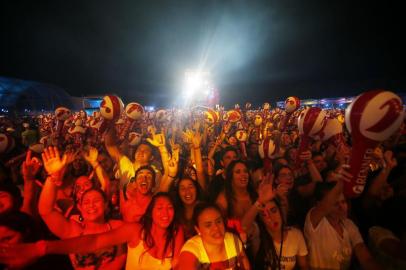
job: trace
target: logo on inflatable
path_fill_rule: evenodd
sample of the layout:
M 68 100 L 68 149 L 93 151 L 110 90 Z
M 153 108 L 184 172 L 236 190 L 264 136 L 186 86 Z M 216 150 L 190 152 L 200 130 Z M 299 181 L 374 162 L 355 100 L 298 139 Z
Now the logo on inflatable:
M 235 123 L 241 120 L 241 113 L 239 111 L 235 110 L 229 110 L 231 111 L 227 111 L 223 116 L 223 120 L 226 121 L 233 123 Z
M 218 122 L 219 116 L 217 112 L 211 109 L 208 109 L 208 110 L 204 112 L 205 121 L 210 125 L 214 124 Z
M 404 118 L 404 113 L 401 99 L 392 92 L 379 90 L 364 92 L 354 100 L 347 109 L 345 113 L 345 117 L 347 129 L 351 132 L 352 140 L 352 148 L 350 164 L 350 173 L 354 176 L 351 182 L 344 182 L 344 192 L 347 197 L 355 197 L 362 193 L 365 185 L 369 170 L 369 167 L 375 147 L 381 142 L 389 138 L 392 134 L 398 130 Z
M 126 116 L 133 120 L 137 120 L 141 119 L 144 114 L 144 110 L 143 106 L 135 102 L 128 103 L 125 109 Z
M 306 109 L 301 112 L 298 118 L 298 124 L 299 134 L 308 136 L 313 137 L 317 136 L 322 130 L 324 127 L 326 123 L 326 112 L 316 107 L 312 107 Z
M 236 137 L 238 141 L 243 142 L 247 141 L 248 135 L 246 131 L 242 129 L 241 130 L 237 130 L 235 134 Z
M 122 101 L 119 97 L 113 95 L 109 95 L 104 97 L 101 103 L 100 108 L 100 113 L 102 117 L 108 120 L 117 120 L 121 115 L 124 109 L 124 105 Z
M 345 113 L 345 118 L 346 126 L 353 136 L 370 139 L 370 140 L 380 142 L 389 138 L 399 127 L 403 120 L 403 108 L 401 99 L 393 93 L 388 91 L 370 91 L 358 96 L 348 108 Z

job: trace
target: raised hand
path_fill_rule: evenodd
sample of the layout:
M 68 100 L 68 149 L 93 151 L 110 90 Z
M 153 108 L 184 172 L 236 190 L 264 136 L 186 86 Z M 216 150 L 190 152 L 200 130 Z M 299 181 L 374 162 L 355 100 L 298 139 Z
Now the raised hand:
M 189 129 L 186 130 L 186 131 L 182 133 L 183 137 L 183 141 L 188 144 L 192 144 L 193 136 L 193 132 Z
M 83 158 L 90 164 L 93 166 L 94 165 L 97 163 L 98 154 L 98 150 L 94 147 L 90 146 L 89 148 L 88 146 L 87 152 L 85 149 L 82 153 Z
M 172 154 L 172 159 L 176 162 L 180 161 L 179 160 L 180 150 L 180 146 L 179 144 L 175 144 L 172 140 L 170 143 L 171 144 Z
M 308 150 L 303 152 L 302 152 L 299 157 L 301 160 L 306 161 L 310 160 L 312 158 L 312 154 L 310 150 Z
M 38 172 L 40 168 L 42 165 L 41 161 L 37 158 L 36 157 L 32 158 L 31 159 L 32 153 L 29 149 L 26 155 L 26 158 L 22 165 L 22 173 L 24 181 L 30 181 L 35 180 L 35 176 Z
M 42 157 L 45 169 L 49 175 L 60 173 L 59 172 L 66 166 L 67 162 L 67 155 L 63 155 L 62 159 L 61 159 L 59 151 L 57 147 L 52 147 L 52 146 L 45 149 L 44 150 L 42 154 Z
M 258 196 L 258 201 L 263 204 L 273 199 L 276 195 L 276 191 L 273 186 L 273 183 L 274 175 L 270 173 L 269 173 L 263 177 L 265 177 L 265 178 L 260 184 L 258 189 L 258 193 L 259 197 Z
M 151 138 L 147 138 L 147 141 L 152 145 L 156 147 L 160 147 L 165 146 L 165 138 L 164 134 L 161 133 L 157 134 L 156 135 L 154 130 L 152 130 Z
M 193 129 L 196 133 L 197 132 L 200 130 L 201 122 L 197 119 L 196 119 L 193 124 Z
M 178 162 L 173 156 L 168 162 L 168 175 L 173 178 L 177 175 L 178 171 Z

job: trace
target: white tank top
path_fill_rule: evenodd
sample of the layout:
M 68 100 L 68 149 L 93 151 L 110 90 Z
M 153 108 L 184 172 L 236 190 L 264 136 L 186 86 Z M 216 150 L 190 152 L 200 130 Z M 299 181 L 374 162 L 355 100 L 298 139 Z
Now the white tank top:
M 141 239 L 136 247 L 130 247 L 128 244 L 127 259 L 126 266 L 126 270 L 168 270 L 172 268 L 172 263 L 171 265 L 172 259 L 170 258 L 165 258 L 164 260 L 158 259 L 152 256 L 152 255 L 145 251 L 144 245 Z

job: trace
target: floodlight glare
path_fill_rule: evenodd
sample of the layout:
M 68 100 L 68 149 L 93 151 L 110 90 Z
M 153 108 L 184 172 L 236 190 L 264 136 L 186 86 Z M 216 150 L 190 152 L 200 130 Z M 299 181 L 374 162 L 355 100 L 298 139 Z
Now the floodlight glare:
M 193 104 L 206 104 L 210 98 L 214 97 L 215 88 L 212 82 L 210 73 L 206 71 L 198 70 L 187 70 L 184 74 L 184 78 L 181 97 L 183 98 L 183 103 L 187 106 Z

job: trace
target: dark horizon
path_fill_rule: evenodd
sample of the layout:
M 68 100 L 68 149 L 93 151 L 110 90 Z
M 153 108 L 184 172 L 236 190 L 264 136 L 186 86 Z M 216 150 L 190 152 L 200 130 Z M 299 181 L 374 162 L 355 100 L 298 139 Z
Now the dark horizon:
M 215 83 L 220 90 L 221 102 L 228 105 L 248 101 L 254 103 L 281 101 L 292 94 L 302 98 L 314 98 L 354 96 L 366 90 L 382 88 L 397 92 L 405 92 L 404 43 L 399 35 L 403 34 L 401 8 L 395 4 L 348 4 L 341 1 L 312 1 L 305 3 L 298 1 L 294 4 L 267 1 L 220 3 L 216 1 L 185 1 L 167 2 L 126 1 L 113 5 L 93 1 L 73 2 L 26 3 L 7 1 L 3 6 L 2 24 L 4 35 L 1 44 L 0 76 L 4 76 L 47 83 L 61 87 L 73 96 L 96 95 L 113 92 L 121 96 L 126 102 L 135 101 L 163 106 L 171 103 L 181 87 L 184 70 L 203 66 L 211 72 Z

